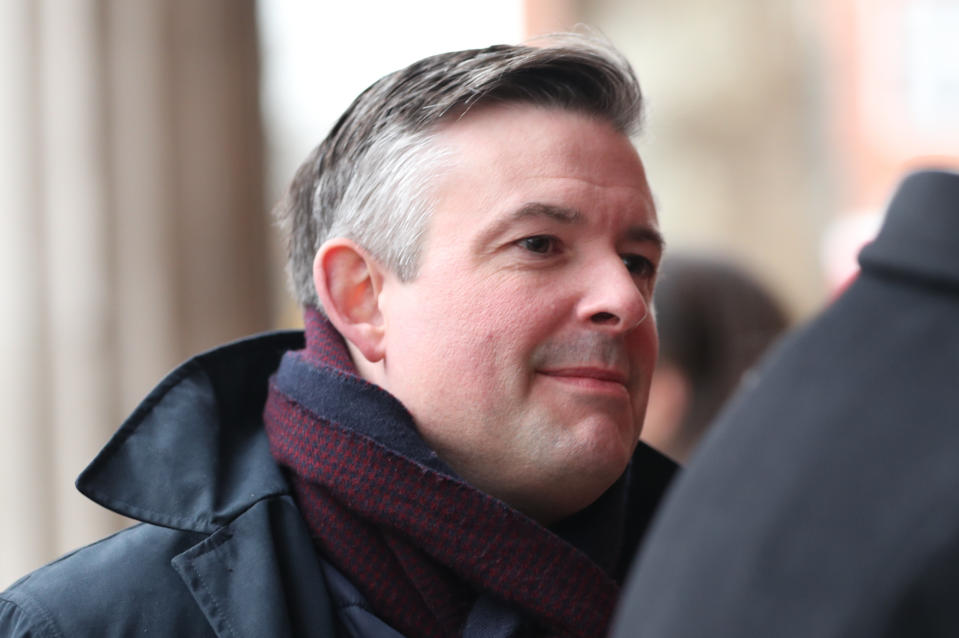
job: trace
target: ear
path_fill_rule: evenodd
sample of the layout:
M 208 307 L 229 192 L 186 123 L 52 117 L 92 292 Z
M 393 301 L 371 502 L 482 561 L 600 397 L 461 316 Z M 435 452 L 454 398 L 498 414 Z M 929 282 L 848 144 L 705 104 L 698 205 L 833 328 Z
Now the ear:
M 379 306 L 379 294 L 382 289 L 383 275 L 382 266 L 363 249 L 354 242 L 345 238 L 334 238 L 324 243 L 316 254 L 313 266 L 313 277 L 318 296 L 329 319 L 340 333 L 371 363 L 381 360 L 385 351 L 383 318 Z

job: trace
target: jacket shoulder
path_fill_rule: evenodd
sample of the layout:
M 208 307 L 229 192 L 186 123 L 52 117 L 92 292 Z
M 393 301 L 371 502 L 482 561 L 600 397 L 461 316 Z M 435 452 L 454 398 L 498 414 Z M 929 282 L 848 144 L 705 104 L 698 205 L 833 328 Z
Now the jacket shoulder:
M 212 636 L 200 610 L 170 564 L 172 558 L 196 543 L 203 535 L 164 528 L 147 524 L 139 524 L 66 555 L 20 579 L 0 595 L 0 636 L 124 636 L 133 635 L 158 636 Z

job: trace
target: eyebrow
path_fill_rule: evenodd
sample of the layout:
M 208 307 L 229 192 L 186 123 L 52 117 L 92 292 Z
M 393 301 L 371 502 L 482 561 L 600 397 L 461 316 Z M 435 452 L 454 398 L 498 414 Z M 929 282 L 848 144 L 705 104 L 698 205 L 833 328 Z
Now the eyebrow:
M 582 223 L 583 219 L 582 214 L 577 210 L 564 207 L 535 202 L 531 202 L 524 205 L 507 218 L 505 222 L 515 221 L 527 218 L 546 217 L 560 222 L 572 224 Z
M 546 218 L 566 224 L 575 225 L 584 223 L 584 218 L 582 213 L 576 209 L 539 202 L 530 202 L 523 205 L 508 215 L 495 222 L 486 232 L 482 233 L 478 243 L 484 244 L 505 231 L 515 222 L 532 218 Z M 626 237 L 631 241 L 653 243 L 661 252 L 665 247 L 665 241 L 661 233 L 651 226 L 641 225 L 629 227 L 626 232 Z
M 632 226 L 627 231 L 627 237 L 632 241 L 648 243 L 654 244 L 661 252 L 665 250 L 666 243 L 662 234 L 654 228 L 647 226 Z

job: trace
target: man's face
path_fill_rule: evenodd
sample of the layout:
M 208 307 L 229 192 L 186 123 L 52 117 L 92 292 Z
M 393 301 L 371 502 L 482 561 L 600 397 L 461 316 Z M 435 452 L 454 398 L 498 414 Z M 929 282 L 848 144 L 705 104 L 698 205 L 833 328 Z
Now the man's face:
M 606 123 L 572 112 L 528 106 L 501 105 L 482 108 L 442 128 L 438 142 L 452 150 L 452 166 L 437 178 L 434 207 L 415 280 L 405 283 L 387 274 L 379 300 L 385 324 L 384 384 L 411 412 L 424 438 L 465 480 L 545 523 L 585 508 L 625 470 L 639 436 L 658 345 L 655 325 L 649 306 L 662 248 L 653 204 L 641 161 L 628 140 Z

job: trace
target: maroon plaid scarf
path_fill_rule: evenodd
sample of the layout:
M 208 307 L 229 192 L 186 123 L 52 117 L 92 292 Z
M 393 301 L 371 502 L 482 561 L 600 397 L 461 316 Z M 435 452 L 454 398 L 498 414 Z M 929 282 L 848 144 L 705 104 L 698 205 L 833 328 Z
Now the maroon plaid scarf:
M 524 626 L 523 635 L 604 636 L 619 592 L 617 584 L 585 554 L 524 515 L 442 471 L 441 460 L 417 462 L 350 425 L 351 414 L 317 414 L 289 395 L 298 394 L 297 387 L 332 385 L 332 392 L 356 393 L 349 403 L 362 416 L 383 421 L 385 411 L 402 449 L 414 431 L 408 413 L 383 390 L 358 378 L 339 334 L 318 313 L 307 314 L 307 349 L 287 354 L 271 386 L 264 414 L 272 455 L 287 468 L 294 493 L 321 554 L 350 579 L 380 617 L 408 636 L 460 636 L 471 610 L 482 592 L 520 611 L 530 626 Z

